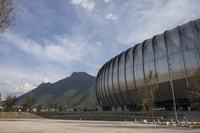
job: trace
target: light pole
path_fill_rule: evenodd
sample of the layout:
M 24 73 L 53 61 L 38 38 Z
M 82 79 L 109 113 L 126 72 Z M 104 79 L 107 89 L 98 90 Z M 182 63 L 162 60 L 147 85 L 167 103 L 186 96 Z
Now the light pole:
M 1 104 L 1 99 L 2 101 L 1 96 L 1 91 L 0 94 L 0 106 Z
M 172 94 L 173 102 L 174 107 L 174 111 L 175 119 L 176 123 L 178 123 L 178 119 L 176 107 L 175 95 L 174 91 L 174 87 L 172 81 L 173 77 L 172 79 L 171 69 L 172 71 L 169 55 L 168 58 L 169 70 L 170 80 L 171 78 L 170 82 Z

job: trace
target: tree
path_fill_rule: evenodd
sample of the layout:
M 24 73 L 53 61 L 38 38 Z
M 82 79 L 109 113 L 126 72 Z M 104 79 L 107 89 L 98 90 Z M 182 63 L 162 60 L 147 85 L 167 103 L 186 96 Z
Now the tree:
M 54 103 L 53 106 L 55 112 L 57 112 L 58 108 L 58 104 L 56 103 Z
M 136 91 L 138 97 L 137 100 L 138 98 L 137 102 L 138 101 L 137 105 L 142 107 L 143 111 L 153 114 L 153 111 L 155 99 L 155 90 L 157 86 L 156 83 L 157 74 L 152 71 L 150 71 L 148 75 L 145 78 L 146 86 L 142 88 L 137 88 Z
M 199 69 L 195 72 L 195 76 L 191 78 L 189 78 L 189 87 L 188 94 L 188 98 L 190 102 L 192 110 L 200 110 L 200 85 L 199 80 L 200 82 L 200 77 L 199 72 L 200 74 L 200 69 Z
M 156 72 L 154 75 L 153 71 L 150 71 L 149 74 L 146 79 L 146 85 L 145 89 L 146 87 L 145 92 L 146 93 L 145 96 L 146 101 L 145 104 L 145 110 L 152 113 L 154 107 L 155 101 L 155 90 L 157 86 L 156 83 L 157 76 Z
M 36 106 L 37 112 L 41 112 L 41 111 L 43 107 L 43 106 L 44 105 L 40 104 Z
M 59 112 L 63 112 L 63 106 L 59 106 L 58 109 Z
M 13 0 L 0 0 L 0 33 L 4 31 L 10 26 L 14 24 L 15 15 L 14 4 Z
M 13 107 L 14 105 L 17 101 L 17 100 L 16 96 L 8 95 L 7 97 L 6 95 L 5 101 L 3 103 L 3 107 L 5 111 L 13 111 Z
M 31 111 L 34 104 L 35 104 L 35 100 L 33 96 L 30 94 L 26 99 L 24 106 L 25 110 L 28 111 L 26 110 Z

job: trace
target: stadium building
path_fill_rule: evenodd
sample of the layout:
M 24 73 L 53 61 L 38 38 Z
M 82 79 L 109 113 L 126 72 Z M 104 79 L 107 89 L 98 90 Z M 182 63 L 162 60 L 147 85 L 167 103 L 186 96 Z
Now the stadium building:
M 155 104 L 156 108 L 163 108 L 170 111 L 173 107 L 173 100 L 175 101 L 177 109 L 181 109 L 186 110 L 190 106 L 189 95 L 188 91 L 190 89 L 193 79 L 198 79 L 200 76 L 200 19 L 195 20 L 170 30 L 168 30 L 161 34 L 157 35 L 150 39 L 145 40 L 145 41 L 130 48 L 116 56 L 111 59 L 102 66 L 99 71 L 97 75 L 96 84 L 96 93 L 98 101 L 104 110 L 137 110 L 137 101 L 138 93 L 135 91 L 139 88 L 141 89 L 147 87 L 147 79 L 150 73 L 156 74 L 155 79 L 156 88 L 154 93 L 155 95 Z

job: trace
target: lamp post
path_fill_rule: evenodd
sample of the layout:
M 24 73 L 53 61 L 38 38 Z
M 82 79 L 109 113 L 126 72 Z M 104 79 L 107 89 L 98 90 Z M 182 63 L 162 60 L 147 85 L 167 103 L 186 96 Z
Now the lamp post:
M 0 94 L 0 106 L 1 104 L 1 99 L 2 101 L 1 96 L 1 91 Z
M 170 77 L 170 80 L 171 78 L 170 82 L 172 94 L 173 101 L 174 111 L 175 119 L 176 123 L 178 123 L 178 119 L 176 107 L 175 95 L 174 91 L 174 87 L 172 81 L 173 77 L 172 79 L 172 73 L 171 75 L 172 67 L 171 69 L 172 66 L 171 65 L 169 55 L 168 57 L 169 71 L 170 75 L 169 73 Z

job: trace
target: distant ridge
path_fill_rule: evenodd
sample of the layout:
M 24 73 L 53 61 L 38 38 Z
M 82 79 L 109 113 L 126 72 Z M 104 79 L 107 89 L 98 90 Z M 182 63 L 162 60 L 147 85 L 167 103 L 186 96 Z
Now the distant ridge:
M 73 72 L 70 77 L 65 78 L 54 83 L 43 83 L 33 90 L 23 95 L 18 98 L 18 103 L 24 103 L 26 99 L 27 96 L 32 95 L 36 100 L 36 104 L 44 104 L 42 105 L 54 104 L 71 107 L 90 107 L 96 105 L 97 100 L 96 99 L 95 90 L 94 85 L 95 87 L 95 77 L 88 74 L 89 73 L 83 72 Z

